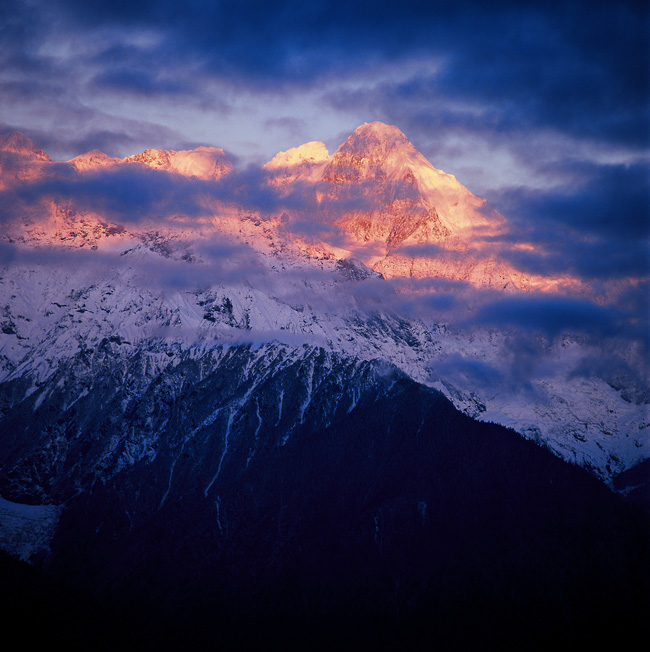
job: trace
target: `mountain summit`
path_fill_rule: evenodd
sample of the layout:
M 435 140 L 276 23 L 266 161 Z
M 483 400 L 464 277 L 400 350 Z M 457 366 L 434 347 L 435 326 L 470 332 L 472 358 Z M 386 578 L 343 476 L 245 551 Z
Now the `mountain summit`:
M 332 243 L 337 256 L 346 251 L 385 276 L 440 276 L 460 279 L 479 285 L 522 287 L 527 281 L 498 261 L 478 259 L 474 254 L 481 249 L 484 236 L 497 234 L 504 227 L 505 219 L 495 211 L 488 209 L 485 200 L 474 195 L 452 175 L 435 168 L 416 148 L 398 127 L 375 121 L 361 125 L 329 156 L 323 144 L 312 142 L 276 155 L 265 167 L 274 186 L 304 199 L 311 188 L 314 198 L 314 209 L 309 212 L 309 220 L 324 223 L 326 232 L 335 234 Z
M 0 135 L 0 151 L 8 152 L 26 157 L 36 161 L 51 161 L 50 157 L 29 138 L 19 131 L 15 130 L 8 133 Z
M 409 233 L 404 232 L 397 240 L 397 244 L 407 239 L 420 243 L 439 240 L 448 236 L 469 237 L 473 231 L 493 228 L 496 214 L 489 220 L 484 213 L 485 200 L 475 196 L 453 176 L 435 168 L 413 145 L 397 127 L 379 122 L 361 124 L 335 152 L 323 175 L 323 180 L 333 184 L 355 184 L 359 182 L 370 182 L 367 189 L 374 197 L 381 197 L 383 203 L 382 210 L 397 214 L 398 220 L 403 223 L 404 211 L 421 216 L 426 212 L 429 222 L 435 222 L 422 232 L 416 227 Z M 369 234 L 362 229 L 357 232 L 363 238 Z
M 406 137 L 397 127 L 379 122 L 365 123 L 356 129 L 336 151 L 333 156 L 328 170 L 325 175 L 325 180 L 335 182 L 345 181 L 350 182 L 386 176 L 392 176 L 400 171 L 408 163 L 417 159 L 419 153 Z
M 141 153 L 125 158 L 123 162 L 132 163 L 141 163 L 148 167 L 207 180 L 211 179 L 215 180 L 232 171 L 233 166 L 222 148 L 201 146 L 193 150 L 164 150 L 148 149 Z

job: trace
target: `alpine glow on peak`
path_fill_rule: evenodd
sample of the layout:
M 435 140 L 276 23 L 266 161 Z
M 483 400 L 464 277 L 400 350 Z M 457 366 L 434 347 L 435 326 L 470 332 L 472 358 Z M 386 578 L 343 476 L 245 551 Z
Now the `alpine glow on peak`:
M 30 371 L 45 379 L 73 351 L 69 331 L 86 344 L 115 336 L 145 346 L 154 336 L 186 346 L 235 340 L 305 342 L 366 359 L 379 357 L 397 365 L 417 380 L 439 388 L 468 414 L 514 426 L 523 434 L 549 442 L 560 455 L 578 460 L 606 479 L 648 456 L 650 444 L 642 434 L 647 420 L 648 387 L 644 380 L 645 348 L 634 307 L 621 308 L 645 281 L 590 284 L 585 279 L 527 274 L 512 263 L 519 256 L 539 253 L 517 241 L 516 227 L 448 174 L 434 168 L 396 127 L 376 122 L 358 127 L 330 156 L 322 143 L 314 142 L 282 152 L 262 168 L 236 169 L 222 149 L 206 146 L 184 151 L 147 150 L 120 160 L 94 151 L 66 162 L 52 162 L 27 138 L 14 134 L 1 152 L 4 211 L 3 259 L 9 266 L 3 280 L 6 322 L 2 352 L 7 378 Z M 77 326 L 66 326 L 47 305 L 53 295 L 65 306 L 85 286 L 76 315 L 84 315 Z M 43 274 L 42 289 L 28 290 L 24 283 Z M 128 319 L 119 305 L 135 311 Z M 602 365 L 605 346 L 610 362 Z M 51 265 L 60 271 L 50 278 Z
M 41 627 L 20 629 L 21 641 L 35 648 L 130 650 L 228 649 L 364 650 L 480 649 L 631 648 L 648 637 L 650 520 L 650 304 L 649 5 L 641 2 L 351 0 L 342 4 L 291 0 L 185 1 L 6 0 L 0 4 L 0 558 L 2 611 L 8 623 L 38 622 Z

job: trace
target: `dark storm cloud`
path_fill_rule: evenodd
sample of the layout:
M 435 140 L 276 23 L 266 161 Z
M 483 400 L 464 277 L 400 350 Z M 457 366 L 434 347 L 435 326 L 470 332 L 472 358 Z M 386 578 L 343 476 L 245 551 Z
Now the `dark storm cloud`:
M 0 5 L 0 55 L 4 58 L 17 62 L 23 57 L 27 57 L 27 52 L 25 48 L 25 43 L 43 36 L 47 29 L 40 17 L 39 6 L 26 3 L 22 0 L 5 0 Z
M 271 3 L 262 0 L 210 3 L 197 0 L 180 5 L 172 0 L 120 2 L 73 0 L 54 3 L 61 21 L 77 30 L 106 28 L 158 29 L 164 40 L 149 63 L 153 69 L 174 57 L 201 62 L 206 69 L 232 78 L 251 79 L 262 85 L 303 83 L 356 69 L 370 71 L 377 62 L 411 57 L 444 56 L 446 64 L 435 81 L 423 79 L 396 85 L 393 90 L 402 98 L 429 97 L 441 91 L 459 97 L 478 97 L 505 107 L 511 120 L 520 115 L 520 125 L 549 124 L 574 131 L 596 133 L 620 140 L 635 139 L 643 127 L 639 113 L 647 99 L 647 6 L 641 2 L 466 2 L 360 1 L 345 3 L 282 1 Z M 611 120 L 615 113 L 622 119 Z
M 502 243 L 501 253 L 520 269 L 536 274 L 571 273 L 587 279 L 641 277 L 650 274 L 649 242 L 650 234 L 650 168 L 649 164 L 623 165 L 598 165 L 582 163 L 573 163 L 556 166 L 566 175 L 567 184 L 557 189 L 543 191 L 524 188 L 507 189 L 493 194 L 488 198 L 510 218 L 510 236 L 496 238 Z M 524 250 L 508 247 L 518 242 L 532 244 L 535 250 Z
M 606 308 L 587 300 L 560 296 L 544 295 L 527 295 L 501 298 L 491 302 L 480 308 L 470 320 L 473 324 L 481 324 L 499 326 L 508 325 L 520 328 L 544 333 L 553 338 L 563 333 L 585 332 L 601 336 L 612 336 L 620 334 L 622 330 L 621 316 L 611 307 Z
M 525 221 L 531 224 L 543 222 L 546 228 L 555 225 L 565 226 L 581 232 L 585 235 L 621 239 L 647 237 L 650 230 L 650 165 L 646 163 L 626 165 L 600 165 L 583 162 L 557 163 L 555 169 L 566 178 L 566 186 L 553 190 L 529 190 L 522 188 L 506 190 L 495 194 L 492 201 L 498 201 L 514 220 Z
M 430 49 L 444 56 L 444 64 L 435 75 L 417 74 L 404 81 L 380 84 L 364 92 L 341 93 L 333 99 L 341 106 L 361 101 L 380 107 L 384 114 L 416 132 L 427 129 L 442 129 L 462 132 L 492 132 L 496 135 L 551 128 L 567 134 L 639 147 L 648 142 L 648 12 L 642 3 L 548 3 L 544 6 L 523 2 L 518 8 L 508 7 L 503 11 L 486 4 L 486 15 L 477 11 L 453 24 Z M 462 105 L 449 108 L 450 99 Z
M 107 70 L 95 76 L 92 82 L 93 86 L 112 91 L 123 92 L 146 95 L 179 95 L 189 93 L 194 90 L 193 85 L 183 80 L 166 79 L 158 74 L 153 74 L 149 71 L 126 68 L 120 68 L 111 70 Z

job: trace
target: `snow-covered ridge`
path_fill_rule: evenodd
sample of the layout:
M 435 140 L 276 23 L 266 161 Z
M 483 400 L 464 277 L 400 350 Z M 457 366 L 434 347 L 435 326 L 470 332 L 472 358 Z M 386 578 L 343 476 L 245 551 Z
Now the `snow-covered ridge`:
M 280 154 L 264 170 L 292 204 L 268 211 L 220 202 L 208 194 L 201 215 L 182 216 L 173 206 L 150 218 L 90 211 L 70 197 L 64 201 L 47 196 L 42 214 L 26 205 L 25 214 L 2 234 L 0 281 L 0 382 L 25 382 L 24 395 L 36 395 L 73 356 L 95 356 L 99 350 L 185 352 L 191 350 L 209 351 L 222 345 L 279 343 L 290 347 L 311 346 L 358 361 L 384 359 L 418 380 L 440 389 L 460 408 L 472 416 L 501 422 L 547 444 L 564 457 L 588 467 L 606 479 L 650 455 L 648 397 L 632 383 L 580 372 L 600 352 L 578 337 L 524 345 L 535 347 L 539 367 L 520 381 L 506 367 L 519 334 L 480 326 L 468 332 L 426 307 L 447 296 L 404 291 L 389 278 L 449 279 L 471 287 L 520 293 L 535 283 L 498 260 L 466 254 L 473 246 L 472 233 L 501 228 L 504 217 L 485 213 L 485 206 L 452 176 L 434 169 L 396 127 L 373 123 L 361 127 L 329 157 L 323 143 L 311 143 Z M 13 186 L 40 178 L 47 166 L 74 165 L 81 180 L 114 166 L 139 165 L 201 180 L 200 189 L 216 187 L 234 171 L 221 149 L 207 148 L 181 152 L 153 150 L 119 161 L 94 151 L 61 165 L 39 157 L 32 145 L 15 136 L 3 142 L 23 152 L 20 176 L 3 170 L 0 182 Z M 448 296 L 459 303 L 461 318 L 473 308 L 461 294 Z M 634 350 L 620 354 L 633 366 Z M 309 205 L 307 189 L 319 200 Z M 351 208 L 326 212 L 340 203 Z M 80 397 L 70 396 L 67 407 Z
M 97 149 L 78 156 L 70 160 L 70 162 L 76 169 L 81 171 L 90 170 L 115 165 L 121 162 L 121 159 L 111 157 Z
M 28 561 L 33 555 L 47 551 L 51 540 L 56 530 L 61 511 L 60 507 L 53 505 L 34 505 L 11 502 L 0 497 L 0 549 L 23 561 Z
M 289 167 L 306 163 L 320 163 L 329 160 L 329 153 L 324 143 L 317 141 L 312 141 L 279 153 L 264 166 L 267 169 L 271 169 Z
M 50 157 L 30 139 L 20 132 L 15 130 L 5 134 L 0 134 L 0 151 L 16 154 L 35 161 L 51 161 Z
M 193 150 L 170 151 L 149 149 L 140 154 L 132 155 L 123 160 L 127 163 L 141 163 L 154 169 L 159 169 L 176 173 L 186 176 L 195 177 L 202 179 L 217 179 L 233 170 L 233 166 L 222 148 L 200 146 Z

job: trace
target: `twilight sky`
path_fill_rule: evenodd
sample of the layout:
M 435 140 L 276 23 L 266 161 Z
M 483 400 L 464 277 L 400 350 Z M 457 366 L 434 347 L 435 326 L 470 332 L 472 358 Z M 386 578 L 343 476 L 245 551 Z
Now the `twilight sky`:
M 420 0 L 327 2 L 323 1 L 79 0 L 4 0 L 0 6 L 0 132 L 19 128 L 56 159 L 67 159 L 94 148 L 121 157 L 149 148 L 189 148 L 200 144 L 220 146 L 239 159 L 239 166 L 267 161 L 278 151 L 312 140 L 323 140 L 332 152 L 358 124 L 376 119 L 398 126 L 435 166 L 453 174 L 474 193 L 485 197 L 517 227 L 516 237 L 541 244 L 538 253 L 516 262 L 531 272 L 573 273 L 594 281 L 648 274 L 649 188 L 649 14 L 647 1 L 424 1 Z
M 324 140 L 331 150 L 361 122 L 376 120 L 396 124 L 436 166 L 452 172 L 478 193 L 514 184 L 548 188 L 569 174 L 583 176 L 578 164 L 625 165 L 638 163 L 648 152 L 648 11 L 646 2 L 579 2 L 355 1 L 349 2 L 240 0 L 236 1 L 116 0 L 5 0 L 0 9 L 1 126 L 24 130 L 54 158 L 68 158 L 96 147 L 109 154 L 124 156 L 148 147 L 175 148 L 204 144 L 220 146 L 247 160 L 267 160 L 278 151 L 311 140 Z

